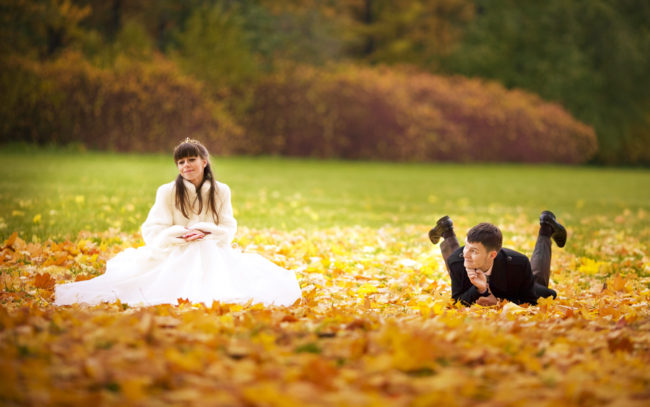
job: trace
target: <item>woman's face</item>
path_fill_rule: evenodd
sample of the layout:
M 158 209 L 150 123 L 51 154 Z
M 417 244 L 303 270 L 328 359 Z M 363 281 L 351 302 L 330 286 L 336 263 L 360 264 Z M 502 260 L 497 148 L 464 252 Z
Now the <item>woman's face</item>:
M 203 179 L 204 171 L 205 166 L 207 165 L 207 161 L 199 156 L 195 156 L 193 157 L 187 157 L 181 158 L 177 161 L 177 165 L 180 175 L 186 180 L 193 183 L 197 188 Z

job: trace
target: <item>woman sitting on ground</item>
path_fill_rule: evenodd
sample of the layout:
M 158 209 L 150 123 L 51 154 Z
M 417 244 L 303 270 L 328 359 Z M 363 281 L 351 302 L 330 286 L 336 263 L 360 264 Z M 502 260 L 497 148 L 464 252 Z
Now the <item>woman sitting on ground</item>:
M 127 249 L 108 261 L 105 274 L 90 280 L 57 285 L 55 289 L 55 305 L 78 303 L 94 304 L 118 301 L 132 305 L 176 304 L 179 299 L 210 305 L 215 301 L 230 303 L 258 303 L 288 306 L 301 298 L 301 291 L 294 273 L 278 266 L 257 254 L 242 252 L 231 247 L 237 224 L 233 216 L 230 189 L 226 184 L 216 181 L 212 172 L 207 149 L 197 141 L 188 138 L 174 149 L 174 161 L 179 171 L 177 179 L 158 188 L 155 202 L 141 230 L 146 246 Z

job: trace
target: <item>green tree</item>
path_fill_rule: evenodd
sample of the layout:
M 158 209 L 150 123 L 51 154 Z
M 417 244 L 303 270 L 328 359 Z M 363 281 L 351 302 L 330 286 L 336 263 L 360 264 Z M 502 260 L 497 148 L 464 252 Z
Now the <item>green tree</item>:
M 249 36 L 251 48 L 262 58 L 267 69 L 272 70 L 276 68 L 277 62 L 284 62 L 289 61 L 316 65 L 320 65 L 343 57 L 344 36 L 342 23 L 326 13 L 327 9 L 322 7 L 311 7 L 312 2 L 302 1 L 287 1 L 269 2 L 264 0 L 246 2 L 240 9 L 245 22 L 245 29 Z
M 86 29 L 98 32 L 102 39 L 108 42 L 114 41 L 123 30 L 125 24 L 135 22 L 144 28 L 159 51 L 165 51 L 174 46 L 176 42 L 176 36 L 178 32 L 183 30 L 188 19 L 197 8 L 205 7 L 224 2 L 219 0 L 157 0 L 153 2 L 146 0 L 74 0 L 77 4 L 89 7 L 92 12 L 83 20 L 82 24 Z
M 68 0 L 44 0 L 28 1 L 0 0 L 0 51 L 0 55 L 17 54 L 30 57 L 47 58 L 51 57 L 64 48 L 77 42 L 84 34 L 78 23 L 90 13 L 90 8 L 77 6 Z
M 435 67 L 440 57 L 449 54 L 458 42 L 465 26 L 473 17 L 474 4 L 470 0 L 279 0 L 259 0 L 260 4 L 277 16 L 282 16 L 284 20 L 279 25 L 296 46 L 292 59 L 298 59 L 294 55 L 311 55 L 311 61 L 349 58 L 372 63 L 407 63 L 431 69 Z M 306 44 L 311 40 L 311 48 Z M 286 24 L 287 19 L 293 23 Z
M 647 23 L 650 19 L 650 3 L 643 0 L 540 0 L 522 3 L 512 0 L 477 0 L 477 18 L 469 25 L 462 44 L 445 62 L 447 72 L 497 79 L 508 87 L 518 87 L 534 91 L 546 99 L 560 102 L 581 120 L 594 126 L 598 134 L 600 147 L 597 160 L 606 163 L 650 163 L 650 124 L 648 120 L 650 109 L 650 32 Z
M 474 6 L 470 0 L 342 0 L 341 2 L 348 14 L 350 34 L 349 51 L 373 63 L 408 63 L 430 69 L 435 68 L 440 57 L 449 54 L 458 42 L 464 25 L 473 18 Z
M 217 91 L 229 86 L 239 86 L 256 76 L 258 69 L 255 56 L 250 49 L 246 40 L 246 33 L 243 28 L 243 19 L 237 14 L 235 9 L 229 9 L 221 5 L 197 7 L 187 21 L 185 30 L 178 33 L 178 47 L 175 51 L 176 59 L 183 70 L 206 82 L 210 88 Z

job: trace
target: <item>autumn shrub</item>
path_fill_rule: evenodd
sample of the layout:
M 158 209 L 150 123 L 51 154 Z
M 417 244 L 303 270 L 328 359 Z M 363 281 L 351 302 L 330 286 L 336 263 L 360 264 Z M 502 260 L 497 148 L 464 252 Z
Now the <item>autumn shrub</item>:
M 3 75 L 0 85 L 11 96 L 8 103 L 0 112 L 3 123 L 1 136 L 3 141 L 22 141 L 42 143 L 82 143 L 90 148 L 123 151 L 166 151 L 186 137 L 201 138 L 214 152 L 227 153 L 231 150 L 230 141 L 241 135 L 241 130 L 219 103 L 204 95 L 201 83 L 180 73 L 174 64 L 160 56 L 146 62 L 137 62 L 119 58 L 114 67 L 104 69 L 91 65 L 78 53 L 68 53 L 53 61 L 42 63 L 17 58 L 8 63 L 10 73 Z
M 510 91 L 497 84 L 459 77 L 446 77 L 386 68 L 339 67 L 328 70 L 303 66 L 271 75 L 257 83 L 246 122 L 247 137 L 238 149 L 241 153 L 268 153 L 282 155 L 397 160 L 494 161 L 578 163 L 585 161 L 595 153 L 597 144 L 593 129 L 579 122 L 558 105 L 546 102 L 534 95 L 518 90 Z
M 544 101 L 534 94 L 518 90 L 508 90 L 496 83 L 456 76 L 451 78 L 424 74 L 410 75 L 406 84 L 414 105 L 427 104 L 435 107 L 444 118 L 437 129 L 440 136 L 437 143 L 450 143 L 458 154 L 454 157 L 462 160 L 579 163 L 588 160 L 597 151 L 597 140 L 593 129 L 575 119 L 559 105 Z M 446 159 L 450 158 L 449 151 L 434 148 L 431 152 L 433 158 Z

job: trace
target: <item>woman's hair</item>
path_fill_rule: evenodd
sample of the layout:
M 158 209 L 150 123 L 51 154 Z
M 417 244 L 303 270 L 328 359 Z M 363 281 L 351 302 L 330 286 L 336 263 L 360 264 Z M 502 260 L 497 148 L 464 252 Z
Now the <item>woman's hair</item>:
M 499 251 L 502 246 L 502 234 L 498 227 L 489 223 L 480 223 L 469 230 L 466 236 L 468 242 L 475 243 L 481 243 L 488 251 Z
M 199 206 L 199 214 L 203 209 L 204 202 L 200 192 L 203 185 L 207 181 L 210 185 L 207 207 L 212 214 L 216 224 L 220 223 L 216 206 L 216 197 L 218 190 L 211 168 L 208 150 L 199 142 L 188 138 L 179 144 L 174 150 L 174 162 L 177 163 L 181 158 L 195 157 L 199 157 L 207 161 L 203 174 L 203 179 L 196 189 Z M 189 201 L 189 197 L 186 188 L 183 177 L 179 174 L 176 179 L 175 184 L 176 188 L 175 197 L 175 205 L 187 219 L 189 218 L 188 213 L 191 211 L 192 205 Z

